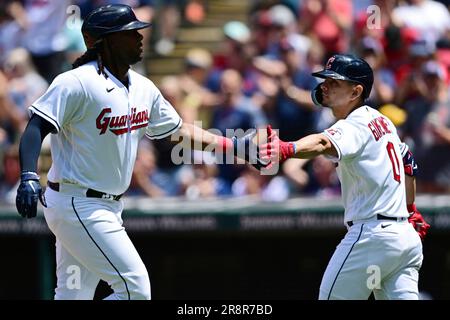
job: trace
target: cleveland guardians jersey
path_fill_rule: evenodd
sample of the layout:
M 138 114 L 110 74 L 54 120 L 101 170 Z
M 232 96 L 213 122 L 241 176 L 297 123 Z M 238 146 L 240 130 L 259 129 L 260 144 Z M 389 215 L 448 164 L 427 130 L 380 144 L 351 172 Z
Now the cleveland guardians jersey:
M 338 159 L 331 159 L 337 163 L 337 173 L 341 182 L 342 194 L 345 211 L 345 221 L 353 221 L 371 218 L 378 214 L 393 217 L 408 217 L 406 202 L 402 155 L 405 151 L 406 145 L 402 144 L 397 134 L 397 130 L 391 121 L 376 110 L 367 106 L 362 106 L 351 112 L 346 118 L 337 122 L 323 133 L 331 140 L 338 153 Z
M 97 74 L 97 62 L 90 62 L 73 70 L 60 74 L 52 83 L 45 94 L 32 104 L 29 110 L 47 120 L 56 128 L 51 138 L 52 165 L 47 178 L 54 182 L 74 184 L 111 194 L 121 194 L 126 191 L 130 183 L 139 141 L 145 133 L 151 139 L 163 138 L 176 132 L 182 124 L 182 120 L 169 102 L 167 102 L 155 85 L 148 79 L 131 70 L 128 71 L 129 85 L 128 89 L 105 68 L 108 78 Z

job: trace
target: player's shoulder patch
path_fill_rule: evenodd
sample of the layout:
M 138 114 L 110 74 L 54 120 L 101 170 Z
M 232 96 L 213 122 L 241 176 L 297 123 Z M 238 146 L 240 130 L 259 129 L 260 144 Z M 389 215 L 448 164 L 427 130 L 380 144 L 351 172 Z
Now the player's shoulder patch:
M 342 129 L 339 127 L 333 127 L 335 128 L 330 128 L 325 130 L 333 139 L 337 140 L 341 139 L 341 138 L 343 134 Z

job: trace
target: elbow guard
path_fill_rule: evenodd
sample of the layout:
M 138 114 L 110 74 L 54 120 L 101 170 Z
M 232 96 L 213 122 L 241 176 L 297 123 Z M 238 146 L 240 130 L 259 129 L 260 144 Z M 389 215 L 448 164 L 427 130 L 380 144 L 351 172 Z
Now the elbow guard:
M 408 150 L 404 156 L 403 155 L 403 160 L 404 170 L 405 174 L 412 177 L 417 175 L 418 169 L 417 163 L 415 161 L 413 154 L 409 151 Z

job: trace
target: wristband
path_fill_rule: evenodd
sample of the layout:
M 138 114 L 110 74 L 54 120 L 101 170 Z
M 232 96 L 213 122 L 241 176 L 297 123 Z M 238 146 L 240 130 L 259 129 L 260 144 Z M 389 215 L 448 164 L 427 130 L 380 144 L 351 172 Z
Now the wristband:
M 21 174 L 21 180 L 25 181 L 26 180 L 38 180 L 40 179 L 39 175 L 35 172 L 29 171 L 22 171 Z
M 292 155 L 290 156 L 295 156 L 295 155 L 297 151 L 296 148 L 297 150 L 296 144 L 293 142 L 289 142 L 291 143 L 293 147 L 292 146 L 293 150 Z

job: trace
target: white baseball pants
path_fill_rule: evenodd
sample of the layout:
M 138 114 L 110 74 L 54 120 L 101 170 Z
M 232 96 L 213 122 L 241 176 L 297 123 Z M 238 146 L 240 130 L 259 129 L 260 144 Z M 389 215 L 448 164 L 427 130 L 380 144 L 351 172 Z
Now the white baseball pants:
M 408 221 L 399 222 L 387 220 L 375 220 L 364 222 L 356 223 L 348 229 L 348 233 L 337 247 L 325 271 L 320 288 L 319 300 L 367 300 L 373 291 L 376 300 L 392 300 L 396 299 L 409 300 L 417 300 L 419 296 L 418 287 L 419 270 L 422 263 L 422 244 L 419 236 L 412 226 Z
M 55 300 L 93 299 L 97 285 L 101 279 L 107 282 L 115 292 L 105 299 L 130 300 L 151 298 L 149 277 L 145 266 L 123 227 L 121 216 L 123 208 L 123 203 L 118 201 L 94 198 L 76 197 L 46 188 L 45 195 L 48 207 L 44 209 L 45 218 L 50 229 L 56 237 L 56 260 L 57 286 L 55 290 Z

